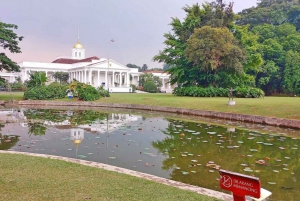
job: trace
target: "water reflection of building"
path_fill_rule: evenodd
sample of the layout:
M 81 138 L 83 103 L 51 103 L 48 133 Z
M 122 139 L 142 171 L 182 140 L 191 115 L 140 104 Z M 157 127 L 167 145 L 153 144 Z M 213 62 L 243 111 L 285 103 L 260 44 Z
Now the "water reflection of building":
M 88 129 L 92 132 L 104 133 L 107 131 L 111 132 L 112 131 L 117 130 L 121 127 L 129 123 L 136 121 L 138 121 L 138 119 L 142 118 L 141 116 L 126 114 L 121 114 L 113 113 L 109 115 L 106 120 L 100 120 L 102 121 L 95 122 L 92 124 L 87 125 L 83 125 L 79 126 L 81 128 Z
M 73 128 L 75 129 L 70 129 L 70 141 L 71 139 L 76 146 L 76 159 L 77 157 L 78 151 L 78 147 L 80 143 L 81 145 L 83 138 L 84 140 L 84 130 L 79 128 Z

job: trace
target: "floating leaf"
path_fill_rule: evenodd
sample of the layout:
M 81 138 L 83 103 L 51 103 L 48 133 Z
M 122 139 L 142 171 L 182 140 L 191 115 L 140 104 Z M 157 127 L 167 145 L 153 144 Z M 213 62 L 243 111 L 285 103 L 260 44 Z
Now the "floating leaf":
M 186 157 L 188 155 L 184 154 L 181 154 L 181 156 Z
M 196 171 L 191 171 L 191 173 L 196 173 Z
M 113 160 L 117 158 L 115 157 L 108 157 L 108 159 L 112 159 Z
M 188 172 L 182 171 L 182 174 L 185 175 L 190 174 Z
M 217 134 L 216 133 L 216 132 L 206 132 L 211 135 Z
M 274 144 L 268 143 L 263 143 L 263 144 L 268 146 L 272 146 Z
M 194 155 L 189 153 L 188 156 L 192 156 Z
M 82 155 L 78 155 L 78 158 L 86 158 L 88 156 Z
M 255 149 L 250 149 L 251 152 L 257 152 L 259 150 Z
M 245 142 L 241 141 L 236 141 L 240 144 L 243 144 Z
M 278 173 L 280 172 L 277 170 L 273 170 L 273 172 Z
M 277 183 L 275 182 L 268 182 L 268 184 L 275 185 Z
M 286 159 L 292 159 L 289 157 L 283 157 Z
M 215 171 L 213 170 L 209 170 L 209 172 L 213 173 Z
M 196 160 L 190 160 L 193 162 L 199 162 Z
M 246 168 L 242 170 L 245 170 L 243 171 L 249 172 L 253 172 L 253 170 L 249 168 Z
M 282 169 L 288 171 L 290 169 L 286 168 L 284 168 Z

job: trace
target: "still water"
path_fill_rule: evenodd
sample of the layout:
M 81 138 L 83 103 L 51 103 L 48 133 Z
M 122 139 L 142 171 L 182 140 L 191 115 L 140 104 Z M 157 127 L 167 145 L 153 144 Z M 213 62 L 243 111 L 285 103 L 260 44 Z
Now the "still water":
M 245 128 L 241 126 L 223 125 L 218 124 L 214 121 L 209 123 L 175 118 L 158 115 L 145 116 L 137 112 L 117 113 L 89 110 L 84 111 L 74 110 L 34 109 L 9 109 L 0 112 L 0 118 L 3 122 L 0 135 L 0 149 L 56 155 L 99 162 L 147 173 L 174 180 L 215 190 L 222 191 L 219 186 L 219 168 L 259 177 L 263 187 L 273 193 L 271 200 L 281 201 L 298 200 L 300 193 L 300 147 L 299 132 L 291 129 L 282 129 L 278 132 L 274 130 L 266 132 L 249 129 L 250 125 Z

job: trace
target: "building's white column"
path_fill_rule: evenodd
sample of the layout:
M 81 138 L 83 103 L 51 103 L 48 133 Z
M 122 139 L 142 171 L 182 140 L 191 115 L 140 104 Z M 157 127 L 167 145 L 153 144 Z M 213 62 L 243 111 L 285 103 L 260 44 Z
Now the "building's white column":
M 139 74 L 137 77 L 137 85 L 139 85 Z
M 90 70 L 89 73 L 89 84 L 92 85 L 92 70 Z
M 171 86 L 170 79 L 168 85 L 169 83 L 169 87 L 167 88 L 171 89 Z
M 105 86 L 108 87 L 109 86 L 108 83 L 108 71 L 105 71 Z
M 24 73 L 25 71 L 24 76 L 24 80 L 22 81 L 26 81 L 27 77 L 27 70 L 25 68 Z
M 119 87 L 121 87 L 122 83 L 122 72 L 120 72 L 119 75 Z
M 163 88 L 164 89 L 165 89 L 165 85 L 164 78 L 162 78 Z
M 126 87 L 129 87 L 130 77 L 130 75 L 127 71 L 126 76 Z
M 112 74 L 112 85 L 114 88 L 115 84 L 114 86 L 115 78 L 115 71 L 113 71 Z
M 45 71 L 46 77 L 48 76 L 48 71 Z
M 86 85 L 86 69 L 84 72 L 84 82 Z
M 97 75 L 98 80 L 97 82 L 98 84 L 98 88 L 100 85 L 100 71 L 98 69 L 98 77 Z

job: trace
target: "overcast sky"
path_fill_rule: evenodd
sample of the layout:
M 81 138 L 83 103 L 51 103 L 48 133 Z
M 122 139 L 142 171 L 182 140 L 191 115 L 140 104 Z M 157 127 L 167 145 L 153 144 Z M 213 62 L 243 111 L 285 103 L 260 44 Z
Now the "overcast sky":
M 152 61 L 153 56 L 164 48 L 163 42 L 164 40 L 163 34 L 171 30 L 169 25 L 172 17 L 184 18 L 185 14 L 182 8 L 186 5 L 192 5 L 196 3 L 202 4 L 205 0 L 104 0 L 15 0 L 0 0 L 0 19 L 2 22 L 15 24 L 19 26 L 17 33 L 25 38 L 19 44 L 22 50 L 21 54 L 8 54 L 15 62 L 28 61 L 51 62 L 59 56 L 71 56 L 71 50 L 77 39 L 77 28 L 80 27 L 80 42 L 85 47 L 87 57 L 94 56 L 103 57 L 107 58 L 108 54 L 113 59 L 125 65 L 131 63 L 141 66 L 146 63 L 150 68 L 160 67 L 163 65 Z M 242 10 L 256 5 L 257 0 L 235 0 L 234 11 L 238 12 Z M 114 43 L 109 44 L 111 39 L 115 39 Z M 4 52 L 1 48 L 0 52 Z

